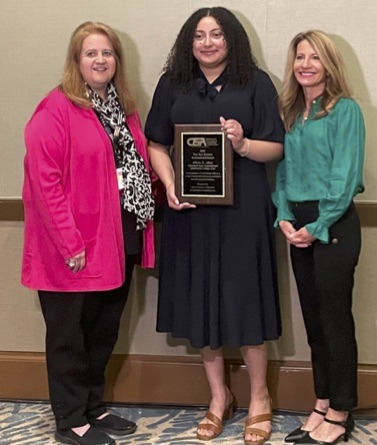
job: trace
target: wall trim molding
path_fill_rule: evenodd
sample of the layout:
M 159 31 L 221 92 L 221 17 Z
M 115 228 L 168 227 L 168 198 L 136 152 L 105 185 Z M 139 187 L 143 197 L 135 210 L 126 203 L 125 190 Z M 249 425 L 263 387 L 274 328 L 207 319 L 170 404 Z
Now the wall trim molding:
M 362 227 L 376 227 L 377 225 L 377 202 L 361 202 L 355 201 L 356 208 L 359 215 Z
M 105 395 L 106 401 L 112 403 L 178 405 L 208 405 L 210 394 L 200 357 L 135 355 L 119 355 L 112 355 L 107 371 L 107 385 Z M 0 400 L 48 400 L 48 390 L 45 357 L 45 353 L 0 352 Z M 286 411 L 307 412 L 312 409 L 314 398 L 311 367 L 309 362 L 277 361 L 269 361 L 268 382 L 275 409 Z M 358 365 L 359 409 L 369 409 L 376 406 L 377 396 L 377 365 Z M 228 359 L 226 363 L 226 377 L 240 408 L 248 408 L 248 380 L 246 368 L 240 360 Z
M 20 198 L 16 199 L 12 199 L 0 198 L 0 221 L 24 221 L 24 213 L 22 199 Z M 355 204 L 360 217 L 361 223 L 363 227 L 377 227 L 377 202 L 359 201 L 355 201 Z
M 21 198 L 17 199 L 10 199 L 0 198 L 0 221 L 24 221 L 24 212 L 22 200 Z

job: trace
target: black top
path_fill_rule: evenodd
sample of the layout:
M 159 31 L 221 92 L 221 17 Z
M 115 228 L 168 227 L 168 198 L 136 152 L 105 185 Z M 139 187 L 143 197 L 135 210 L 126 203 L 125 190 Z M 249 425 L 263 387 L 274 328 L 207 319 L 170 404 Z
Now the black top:
M 242 89 L 229 84 L 225 72 L 214 82 L 210 85 L 201 70 L 186 94 L 181 87 L 173 85 L 168 75 L 164 74 L 160 79 L 155 92 L 151 109 L 148 116 L 145 128 L 146 138 L 166 146 L 172 145 L 174 140 L 174 124 L 218 124 L 220 115 L 227 119 L 235 119 L 242 124 L 245 137 L 256 139 L 283 142 L 284 138 L 284 129 L 277 108 L 277 92 L 268 75 L 259 69 L 253 73 L 253 79 L 248 86 Z M 222 84 L 221 90 L 217 95 L 213 90 L 213 85 Z

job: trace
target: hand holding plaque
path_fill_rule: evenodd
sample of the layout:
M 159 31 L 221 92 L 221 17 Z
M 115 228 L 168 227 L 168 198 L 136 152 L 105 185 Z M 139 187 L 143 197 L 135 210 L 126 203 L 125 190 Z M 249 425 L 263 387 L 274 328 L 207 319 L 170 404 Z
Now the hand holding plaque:
M 175 186 L 176 195 L 180 202 L 185 201 L 193 204 L 212 205 L 233 205 L 233 151 L 231 144 L 218 124 L 208 124 L 182 125 L 176 124 L 175 129 L 174 152 Z

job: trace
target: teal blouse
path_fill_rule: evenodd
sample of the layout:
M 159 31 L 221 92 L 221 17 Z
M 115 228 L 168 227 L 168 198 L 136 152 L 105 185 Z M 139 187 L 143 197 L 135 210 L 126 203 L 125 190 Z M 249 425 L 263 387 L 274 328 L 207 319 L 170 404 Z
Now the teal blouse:
M 292 211 L 292 202 L 319 201 L 319 219 L 305 226 L 308 232 L 324 243 L 329 243 L 329 229 L 345 212 L 351 203 L 355 195 L 364 191 L 364 187 L 362 175 L 365 147 L 365 130 L 364 121 L 361 109 L 355 101 L 349 98 L 341 98 L 327 116 L 317 119 L 313 118 L 320 109 L 321 99 L 314 100 L 307 119 L 303 121 L 301 115 L 290 132 L 285 135 L 284 159 L 279 162 L 277 173 L 276 189 L 272 197 L 274 203 L 278 210 L 275 226 L 282 220 L 294 221 L 295 217 Z

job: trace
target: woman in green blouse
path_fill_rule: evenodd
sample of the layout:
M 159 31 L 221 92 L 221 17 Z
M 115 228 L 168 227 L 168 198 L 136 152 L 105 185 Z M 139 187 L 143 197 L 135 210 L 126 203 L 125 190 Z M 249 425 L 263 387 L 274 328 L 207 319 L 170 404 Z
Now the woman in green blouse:
M 282 91 L 279 99 L 281 115 L 286 128 L 285 147 L 285 156 L 278 166 L 277 183 L 273 198 L 278 211 L 277 223 L 290 244 L 292 265 L 298 289 L 309 345 L 311 349 L 315 391 L 317 399 L 314 409 L 304 424 L 286 437 L 287 442 L 318 444 L 331 444 L 341 438 L 346 440 L 355 426 L 350 411 L 357 405 L 357 348 L 352 310 L 352 294 L 355 268 L 357 264 L 361 246 L 360 225 L 353 203 L 353 197 L 364 190 L 362 175 L 365 145 L 365 130 L 362 112 L 357 104 L 351 97 L 351 91 L 346 79 L 343 61 L 332 40 L 322 31 L 310 31 L 296 35 L 290 44 Z

